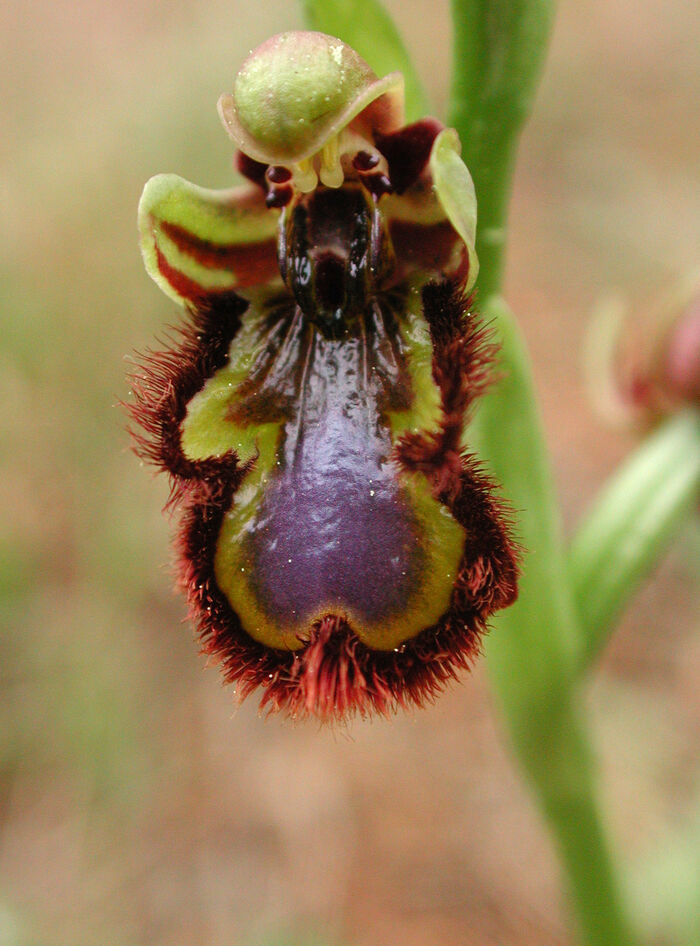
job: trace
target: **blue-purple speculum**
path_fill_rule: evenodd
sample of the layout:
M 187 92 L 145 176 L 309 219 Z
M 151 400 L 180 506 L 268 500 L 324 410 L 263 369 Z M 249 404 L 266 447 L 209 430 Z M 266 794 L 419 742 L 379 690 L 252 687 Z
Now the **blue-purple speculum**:
M 460 158 L 457 134 L 433 119 L 403 125 L 403 84 L 399 73 L 378 79 L 356 53 L 337 39 L 318 33 L 287 33 L 274 37 L 249 56 L 218 109 L 237 150 L 237 168 L 248 181 L 228 191 L 205 190 L 173 175 L 159 175 L 146 185 L 138 217 L 146 269 L 162 289 L 188 309 L 190 318 L 176 347 L 147 357 L 135 380 L 132 413 L 145 432 L 138 436 L 140 452 L 170 472 L 180 519 L 177 542 L 179 576 L 205 651 L 215 656 L 243 694 L 263 685 L 263 705 L 291 713 L 332 718 L 423 702 L 473 659 L 488 615 L 516 598 L 517 568 L 503 505 L 468 451 L 464 428 L 470 405 L 488 382 L 492 348 L 473 311 L 470 293 L 479 268 L 474 248 L 476 208 L 472 179 Z

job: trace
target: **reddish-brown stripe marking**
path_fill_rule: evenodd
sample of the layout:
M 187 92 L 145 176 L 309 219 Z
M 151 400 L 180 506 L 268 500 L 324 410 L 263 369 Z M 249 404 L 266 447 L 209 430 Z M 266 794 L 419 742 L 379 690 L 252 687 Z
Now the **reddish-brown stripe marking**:
M 397 257 L 410 266 L 424 270 L 441 272 L 450 263 L 455 243 L 459 236 L 448 221 L 428 225 L 395 219 L 389 222 L 391 238 Z
M 159 225 L 163 232 L 175 245 L 180 251 L 194 259 L 205 268 L 230 271 L 235 275 L 237 285 L 242 287 L 261 284 L 275 278 L 278 274 L 276 239 L 272 238 L 263 241 L 241 244 L 217 244 L 197 237 L 185 229 L 162 220 Z
M 186 276 L 182 272 L 170 265 L 160 249 L 156 243 L 156 249 L 158 269 L 163 276 L 181 297 L 189 302 L 197 304 L 204 304 L 213 296 L 226 294 L 231 292 L 231 288 L 222 288 L 208 289 Z

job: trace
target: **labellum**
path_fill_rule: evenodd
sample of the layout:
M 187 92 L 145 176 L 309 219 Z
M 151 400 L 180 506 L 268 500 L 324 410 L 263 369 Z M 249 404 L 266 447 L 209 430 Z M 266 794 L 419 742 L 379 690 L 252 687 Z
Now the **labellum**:
M 479 268 L 474 248 L 476 209 L 472 180 L 460 159 L 458 136 L 432 118 L 404 127 L 402 75 L 377 78 L 355 52 L 338 40 L 316 32 L 277 35 L 251 54 L 218 109 L 237 150 L 237 164 L 248 183 L 225 191 L 205 190 L 171 174 L 154 177 L 146 186 L 138 212 L 145 268 L 163 290 L 188 310 L 188 320 L 174 348 L 147 356 L 135 379 L 131 412 L 140 427 L 138 451 L 170 474 L 180 520 L 176 544 L 178 575 L 204 648 L 244 696 L 261 686 L 263 707 L 331 719 L 423 703 L 475 657 L 487 617 L 517 596 L 517 569 L 506 509 L 469 450 L 463 434 L 470 406 L 488 381 L 493 349 L 474 312 L 470 295 Z

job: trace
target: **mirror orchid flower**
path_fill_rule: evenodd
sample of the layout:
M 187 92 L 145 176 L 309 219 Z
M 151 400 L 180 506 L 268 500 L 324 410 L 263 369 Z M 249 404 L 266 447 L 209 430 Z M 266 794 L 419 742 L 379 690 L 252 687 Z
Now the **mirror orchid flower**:
M 516 599 L 517 559 L 506 506 L 470 451 L 464 432 L 471 407 L 490 379 L 494 347 L 474 310 L 476 198 L 456 133 L 431 118 L 404 125 L 402 75 L 378 78 L 357 54 L 338 39 L 311 31 L 275 35 L 250 55 L 236 76 L 232 94 L 220 97 L 219 114 L 237 149 L 237 166 L 246 183 L 221 191 L 201 188 L 169 173 L 148 181 L 138 211 L 145 268 L 162 290 L 188 311 L 188 320 L 172 348 L 146 356 L 133 381 L 132 416 L 142 429 L 137 438 L 140 453 L 170 474 L 179 521 L 176 541 L 178 577 L 205 652 L 217 660 L 243 697 L 261 686 L 263 707 L 334 720 L 425 702 L 472 662 L 489 615 Z

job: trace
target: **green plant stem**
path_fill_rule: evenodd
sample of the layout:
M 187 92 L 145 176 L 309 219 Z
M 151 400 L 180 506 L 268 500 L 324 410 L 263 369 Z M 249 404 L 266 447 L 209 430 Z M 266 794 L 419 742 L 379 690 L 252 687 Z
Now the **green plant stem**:
M 452 0 L 455 31 L 451 121 L 461 136 L 464 158 L 474 178 L 479 207 L 478 250 L 481 266 L 477 289 L 481 309 L 500 337 L 502 379 L 481 402 L 472 430 L 478 453 L 500 482 L 516 512 L 525 554 L 518 602 L 499 617 L 486 645 L 488 666 L 506 718 L 513 745 L 551 827 L 567 879 L 570 897 L 583 942 L 591 946 L 625 946 L 634 942 L 624 911 L 596 796 L 592 755 L 575 688 L 574 657 L 579 631 L 568 576 L 555 493 L 526 350 L 513 317 L 501 299 L 508 206 L 518 136 L 529 109 L 544 58 L 553 12 L 550 0 Z
M 553 833 L 567 880 L 570 897 L 583 941 L 590 946 L 624 946 L 635 942 L 628 926 L 596 796 L 594 765 L 575 685 L 573 656 L 577 632 L 575 609 L 569 590 L 560 526 L 542 430 L 533 389 L 529 362 L 516 322 L 502 301 L 493 297 L 484 306 L 484 315 L 493 322 L 502 346 L 503 379 L 485 398 L 474 422 L 474 441 L 490 472 L 494 473 L 517 512 L 519 533 L 525 548 L 519 600 L 499 616 L 486 643 L 487 664 L 520 762 L 526 772 Z
M 570 579 L 579 617 L 580 633 L 576 650 L 576 662 L 581 671 L 587 670 L 607 639 L 620 612 L 663 553 L 683 522 L 692 515 L 700 497 L 700 412 L 690 409 L 667 420 L 647 438 L 615 473 L 582 523 L 571 544 L 569 555 Z
M 479 202 L 479 225 L 477 233 L 477 250 L 481 263 L 479 290 L 481 300 L 498 293 L 502 282 L 508 206 L 518 137 L 523 124 L 528 115 L 545 56 L 554 10 L 552 0 L 452 0 L 454 32 L 451 101 L 447 122 L 459 131 L 463 147 L 463 157 L 472 174 Z

